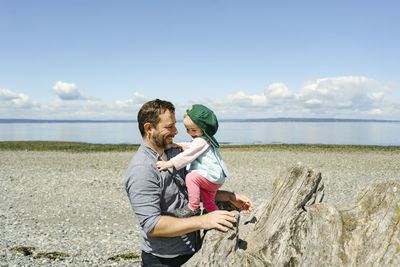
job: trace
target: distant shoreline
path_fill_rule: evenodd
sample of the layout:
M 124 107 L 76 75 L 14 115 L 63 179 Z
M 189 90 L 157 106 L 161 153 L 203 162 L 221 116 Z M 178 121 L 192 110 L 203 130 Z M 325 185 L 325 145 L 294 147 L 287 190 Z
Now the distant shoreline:
M 129 152 L 136 151 L 140 144 L 96 144 L 80 142 L 69 142 L 47 141 L 0 141 L 0 151 L 48 151 L 71 152 Z M 275 150 L 298 151 L 341 151 L 345 152 L 364 151 L 383 151 L 400 152 L 400 146 L 389 146 L 367 145 L 342 145 L 320 144 L 267 144 L 245 145 L 239 145 L 221 144 L 220 150 L 254 151 L 268 151 Z
M 386 120 L 364 119 L 347 119 L 325 118 L 254 118 L 252 119 L 222 119 L 218 121 L 223 122 L 276 122 L 367 122 L 390 123 L 400 123 L 400 120 Z M 32 119 L 0 119 L 0 123 L 137 123 L 137 120 L 54 120 Z M 179 119 L 178 122 L 182 122 Z

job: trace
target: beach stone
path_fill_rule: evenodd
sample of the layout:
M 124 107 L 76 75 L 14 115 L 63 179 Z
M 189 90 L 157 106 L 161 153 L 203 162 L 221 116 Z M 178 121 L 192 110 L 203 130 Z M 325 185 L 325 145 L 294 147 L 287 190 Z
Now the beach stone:
M 215 230 L 206 231 L 203 235 L 202 248 L 184 266 L 400 266 L 400 184 L 399 180 L 391 181 L 376 181 L 369 184 L 354 197 L 348 204 L 339 206 L 331 203 L 322 203 L 324 195 L 324 186 L 321 173 L 311 168 L 297 165 L 278 177 L 274 182 L 272 196 L 266 196 L 264 202 L 249 216 L 245 216 L 234 210 L 237 222 L 234 228 L 225 233 Z

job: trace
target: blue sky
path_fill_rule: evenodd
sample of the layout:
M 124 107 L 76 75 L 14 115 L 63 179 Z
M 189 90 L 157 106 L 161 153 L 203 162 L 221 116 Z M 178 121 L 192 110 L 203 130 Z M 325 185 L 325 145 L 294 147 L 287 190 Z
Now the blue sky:
M 213 109 L 219 118 L 260 118 L 293 117 L 382 119 L 400 119 L 400 1 L 237 1 L 233 0 L 195 1 L 185 0 L 135 1 L 61 0 L 41 1 L 0 0 L 0 118 L 65 119 L 135 119 L 138 110 L 144 102 L 156 98 L 170 100 L 176 105 L 178 119 L 187 107 L 194 103 L 202 103 Z

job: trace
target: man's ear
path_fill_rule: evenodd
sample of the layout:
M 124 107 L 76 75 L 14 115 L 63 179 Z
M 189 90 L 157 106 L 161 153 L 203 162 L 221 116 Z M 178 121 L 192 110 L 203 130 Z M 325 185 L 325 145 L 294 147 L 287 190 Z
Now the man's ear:
M 143 125 L 145 133 L 146 133 L 146 135 L 150 134 L 153 128 L 152 124 L 148 122 Z

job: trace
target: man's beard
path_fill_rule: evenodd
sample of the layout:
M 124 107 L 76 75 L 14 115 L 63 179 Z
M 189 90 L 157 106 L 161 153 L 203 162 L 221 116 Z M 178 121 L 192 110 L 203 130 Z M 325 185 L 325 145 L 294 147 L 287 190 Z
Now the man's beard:
M 165 136 L 165 137 L 158 135 L 152 137 L 152 141 L 156 146 L 165 150 L 166 149 L 170 148 L 172 145 L 172 143 L 167 143 L 167 138 L 172 137 L 173 139 L 173 136 Z

